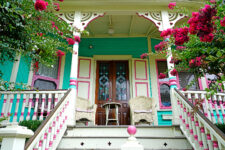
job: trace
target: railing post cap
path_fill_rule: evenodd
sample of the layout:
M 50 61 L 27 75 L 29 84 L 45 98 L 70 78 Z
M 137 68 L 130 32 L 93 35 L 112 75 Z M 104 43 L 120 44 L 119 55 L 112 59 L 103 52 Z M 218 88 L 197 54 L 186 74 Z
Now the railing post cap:
M 130 135 L 135 135 L 137 130 L 135 126 L 131 125 L 129 127 L 128 125 L 127 131 L 129 134 Z
M 19 126 L 18 123 L 12 122 L 14 123 L 8 123 L 6 127 L 5 128 L 1 128 L 0 131 L 0 137 L 11 138 L 28 138 L 34 135 L 34 132 L 32 130 L 28 129 L 26 128 L 28 127 Z

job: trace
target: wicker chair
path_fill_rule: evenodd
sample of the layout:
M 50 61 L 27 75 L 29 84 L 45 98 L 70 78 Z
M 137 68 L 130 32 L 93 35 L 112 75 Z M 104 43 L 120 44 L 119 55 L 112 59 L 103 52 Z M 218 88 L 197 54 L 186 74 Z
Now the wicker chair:
M 132 125 L 139 124 L 143 122 L 146 123 L 151 124 L 153 123 L 153 119 L 154 107 L 152 107 L 152 98 L 148 98 L 143 96 L 139 96 L 132 99 L 131 98 L 129 102 L 131 114 L 131 123 Z
M 91 102 L 90 104 L 89 100 L 83 98 L 77 97 L 76 102 L 76 121 L 85 120 L 92 121 L 95 126 L 95 117 L 97 106 L 96 104 L 91 105 Z

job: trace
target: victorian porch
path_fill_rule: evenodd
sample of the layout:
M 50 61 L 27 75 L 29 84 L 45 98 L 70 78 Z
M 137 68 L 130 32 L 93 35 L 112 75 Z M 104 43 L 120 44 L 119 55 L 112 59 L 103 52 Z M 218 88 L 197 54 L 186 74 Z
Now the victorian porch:
M 154 46 L 161 41 L 160 31 L 181 25 L 185 20 L 185 15 L 181 13 L 170 12 L 167 8 L 168 2 L 163 0 L 159 1 L 133 1 L 127 0 L 123 1 L 83 1 L 65 1 L 62 6 L 62 12 L 57 15 L 80 31 L 85 30 L 89 31 L 90 36 L 82 36 L 78 31 L 73 34 L 82 41 L 77 40 L 73 46 L 73 54 L 60 52 L 58 60 L 51 69 L 41 65 L 37 72 L 33 71 L 32 66 L 26 66 L 24 58 L 18 57 L 20 61 L 0 67 L 5 71 L 4 78 L 9 81 L 26 83 L 39 89 L 34 91 L 1 91 L 0 112 L 2 116 L 7 116 L 10 122 L 18 122 L 24 120 L 44 120 L 42 124 L 26 144 L 26 149 L 119 149 L 129 135 L 125 132 L 127 125 L 131 124 L 129 100 L 136 97 L 143 96 L 151 99 L 152 106 L 151 113 L 153 121 L 147 124 L 144 119 L 137 123 L 138 127 L 137 137 L 146 149 L 225 149 L 225 136 L 212 124 L 217 122 L 224 123 L 224 109 L 225 93 L 220 93 L 207 100 L 205 91 L 199 91 L 206 88 L 214 77 L 208 75 L 204 78 L 199 79 L 188 91 L 184 92 L 178 89 L 184 88 L 195 78 L 193 74 L 181 71 L 176 77 L 168 74 L 165 79 L 160 79 L 158 75 L 173 67 L 173 63 L 169 63 L 171 59 L 171 54 L 164 54 L 154 55 Z M 88 100 L 90 105 L 97 104 L 94 123 L 88 120 L 83 124 L 76 119 L 76 101 L 77 97 Z M 118 115 L 119 119 L 119 127 L 112 122 L 105 126 L 106 122 L 105 110 L 102 106 L 109 102 L 115 102 L 120 104 Z M 201 2 L 197 0 L 191 3 L 183 0 L 180 4 L 193 11 L 201 6 Z M 194 108 L 192 102 L 197 99 L 202 100 L 203 109 L 192 113 Z M 151 53 L 153 54 L 141 60 L 140 56 L 144 53 Z

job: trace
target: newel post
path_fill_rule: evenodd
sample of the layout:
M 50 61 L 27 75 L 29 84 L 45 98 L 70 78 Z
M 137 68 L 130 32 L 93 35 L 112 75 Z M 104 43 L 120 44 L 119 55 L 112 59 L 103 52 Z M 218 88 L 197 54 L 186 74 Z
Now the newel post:
M 0 137 L 2 137 L 2 143 L 1 150 L 24 150 L 25 142 L 26 138 L 33 136 L 33 131 L 32 131 L 26 127 L 19 126 L 17 123 L 11 123 L 6 125 L 8 126 L 4 128 L 0 128 Z

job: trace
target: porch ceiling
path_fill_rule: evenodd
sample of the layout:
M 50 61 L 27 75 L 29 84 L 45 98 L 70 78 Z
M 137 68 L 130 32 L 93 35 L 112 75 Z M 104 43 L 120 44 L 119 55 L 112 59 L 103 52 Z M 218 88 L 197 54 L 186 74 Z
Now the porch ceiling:
M 89 38 L 98 37 L 146 37 L 148 36 L 156 38 L 160 38 L 160 33 L 154 23 L 142 17 L 140 17 L 136 14 L 135 13 L 128 15 L 107 15 L 107 12 L 106 15 L 97 19 L 93 21 L 87 26 L 86 30 L 89 31 L 90 35 L 88 36 Z M 178 25 L 182 24 L 182 23 L 186 20 L 181 20 L 181 21 L 176 24 Z M 113 33 L 110 33 L 110 29 L 111 29 Z

